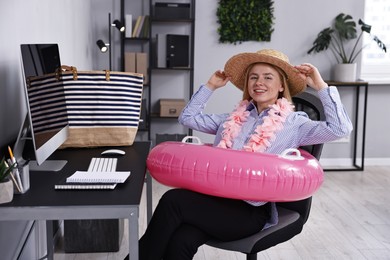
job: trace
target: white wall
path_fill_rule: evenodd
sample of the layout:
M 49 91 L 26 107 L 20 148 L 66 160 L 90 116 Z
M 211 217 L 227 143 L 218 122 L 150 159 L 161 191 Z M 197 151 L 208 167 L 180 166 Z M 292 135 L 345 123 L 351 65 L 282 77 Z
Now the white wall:
M 198 0 L 196 4 L 195 77 L 195 91 L 202 84 L 206 82 L 212 73 L 218 69 L 223 69 L 225 63 L 231 56 L 241 52 L 254 52 L 263 48 L 272 48 L 280 50 L 288 55 L 292 64 L 299 64 L 303 62 L 310 62 L 317 66 L 326 80 L 331 78 L 331 66 L 336 63 L 330 52 L 313 55 L 306 54 L 319 31 L 329 26 L 334 17 L 342 12 L 352 15 L 355 21 L 364 16 L 364 0 L 348 0 L 340 1 L 336 0 L 322 1 L 301 0 L 287 1 L 274 1 L 275 30 L 272 35 L 271 42 L 246 42 L 236 45 L 218 43 L 216 10 L 218 1 L 206 1 Z M 381 106 L 390 109 L 388 102 L 377 103 L 377 100 L 382 100 L 388 98 L 390 89 L 385 87 L 378 88 L 372 87 L 369 92 L 366 146 L 366 157 L 390 158 L 390 150 L 382 148 L 384 143 L 390 144 L 390 137 L 384 136 L 382 132 L 384 128 L 377 128 L 376 125 L 389 125 L 378 114 Z M 206 108 L 206 112 L 225 112 L 231 110 L 242 95 L 232 84 L 218 91 L 213 95 Z M 350 143 L 345 144 L 326 144 L 322 157 L 327 158 L 350 157 Z M 354 98 L 351 91 L 341 90 L 341 94 L 348 112 L 352 117 Z M 206 142 L 211 142 L 214 137 L 196 131 L 195 135 L 199 136 Z
M 20 44 L 33 43 L 58 43 L 63 64 L 75 65 L 79 68 L 92 69 L 93 58 L 98 56 L 94 53 L 97 48 L 95 43 L 97 39 L 94 34 L 98 29 L 94 20 L 99 18 L 92 13 L 92 1 L 95 7 L 98 0 L 63 0 L 59 1 L 47 0 L 1 0 L 0 5 L 0 33 L 1 37 L 0 46 L 0 147 L 10 144 L 16 136 L 26 110 L 25 103 L 21 73 L 20 52 Z M 0 245 L 1 259 L 16 259 L 19 250 L 23 244 L 26 230 L 29 226 L 29 222 L 21 221 L 0 222 Z M 32 240 L 26 245 L 30 247 L 19 259 L 38 259 L 39 247 Z M 106 13 L 103 18 L 104 25 L 108 24 Z M 0 153 L 0 157 L 5 156 L 3 149 Z
M 0 1 L 0 14 L 0 34 L 3 38 L 0 42 L 0 112 L 0 137 L 0 147 L 11 140 L 16 136 L 19 127 L 25 110 L 25 102 L 23 94 L 21 73 L 20 54 L 20 44 L 33 43 L 58 43 L 63 64 L 72 64 L 79 67 L 91 68 L 92 60 L 92 55 L 90 46 L 95 41 L 92 37 L 91 29 L 91 1 L 62 0 L 64 1 L 38 0 L 32 0 L 28 1 L 18 0 Z

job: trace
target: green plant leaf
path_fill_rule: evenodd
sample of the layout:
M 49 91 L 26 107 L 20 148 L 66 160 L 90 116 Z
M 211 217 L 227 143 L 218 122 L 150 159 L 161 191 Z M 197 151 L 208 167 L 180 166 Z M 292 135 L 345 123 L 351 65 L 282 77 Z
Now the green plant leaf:
M 360 19 L 359 18 L 358 24 L 361 25 L 361 30 L 370 34 L 371 30 L 371 25 L 369 25 L 365 23 Z
M 316 39 L 314 40 L 312 48 L 309 49 L 307 54 L 316 53 L 330 49 L 335 58 L 337 62 L 348 63 L 353 63 L 364 47 L 357 48 L 360 41 L 364 32 L 370 34 L 371 30 L 371 26 L 365 23 L 361 20 L 360 18 L 358 22 L 361 27 L 361 31 L 358 37 L 357 35 L 356 24 L 353 20 L 352 16 L 341 13 L 335 17 L 331 27 L 325 28 L 318 34 Z M 373 39 L 384 52 L 387 52 L 386 45 L 375 36 Z M 353 47 L 348 49 L 345 48 L 345 44 L 353 39 L 354 41 Z
M 309 53 L 313 52 L 317 53 L 328 49 L 332 38 L 331 36 L 334 31 L 334 30 L 329 27 L 324 29 L 323 29 L 318 35 L 316 39 L 313 43 L 313 47 L 306 53 L 311 54 Z
M 217 30 L 219 34 L 219 42 L 224 43 L 231 43 L 236 44 L 245 41 L 270 41 L 273 30 L 273 1 L 269 0 L 220 0 L 217 12 L 218 22 L 220 25 Z
M 353 39 L 357 37 L 356 24 L 350 15 L 346 15 L 342 13 L 335 18 L 335 22 L 334 27 L 338 34 L 341 40 L 348 40 Z
M 0 163 L 0 182 L 3 182 L 5 180 L 15 167 L 16 164 L 9 165 L 7 166 L 5 158 L 3 157 Z
M 387 51 L 386 45 L 376 36 L 374 36 L 373 39 L 382 50 L 386 53 Z

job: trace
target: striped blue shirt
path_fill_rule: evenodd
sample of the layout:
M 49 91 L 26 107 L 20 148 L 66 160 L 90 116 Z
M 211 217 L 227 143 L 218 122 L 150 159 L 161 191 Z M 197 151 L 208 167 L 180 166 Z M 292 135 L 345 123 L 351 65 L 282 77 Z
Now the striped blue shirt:
M 282 130 L 275 133 L 276 138 L 266 150 L 265 153 L 279 154 L 289 148 L 297 148 L 301 146 L 329 142 L 349 135 L 352 130 L 352 124 L 342 104 L 338 91 L 336 87 L 332 86 L 318 91 L 318 95 L 323 105 L 326 118 L 326 121 L 312 121 L 305 112 L 297 111 L 292 113 L 287 117 Z M 201 86 L 199 90 L 193 95 L 190 101 L 183 110 L 179 118 L 180 123 L 194 130 L 215 135 L 214 146 L 218 145 L 221 140 L 223 128 L 223 125 L 230 113 L 218 114 L 203 114 L 203 110 L 213 91 L 205 86 Z M 246 122 L 243 123 L 240 134 L 234 139 L 232 149 L 241 150 L 249 140 L 257 126 L 262 124 L 265 116 L 267 116 L 269 109 L 264 110 L 259 114 L 255 105 L 251 102 L 247 109 L 250 113 Z M 265 228 L 276 224 L 278 218 L 275 203 L 272 203 L 271 219 Z M 257 206 L 263 205 L 266 202 L 246 201 L 252 205 Z

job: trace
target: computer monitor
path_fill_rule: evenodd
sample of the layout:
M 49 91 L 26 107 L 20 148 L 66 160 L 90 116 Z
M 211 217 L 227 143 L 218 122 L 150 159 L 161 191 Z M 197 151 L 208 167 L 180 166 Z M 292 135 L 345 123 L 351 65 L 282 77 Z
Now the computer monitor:
M 54 73 L 61 65 L 58 44 L 21 44 L 21 51 L 22 71 L 24 82 L 23 81 L 27 112 L 26 117 L 20 129 L 17 140 L 14 147 L 14 153 L 17 160 L 22 158 L 28 160 L 32 159 L 29 164 L 31 171 L 59 171 L 67 162 L 63 160 L 47 160 L 67 139 L 69 135 L 68 122 L 66 111 L 64 90 L 62 87 L 62 93 L 54 95 L 48 94 L 46 90 L 36 92 L 34 97 L 28 95 L 32 92 L 28 83 L 31 77 L 42 76 L 46 74 Z M 33 153 L 25 150 L 32 146 Z M 31 156 L 36 158 L 25 158 Z M 30 143 L 26 142 L 29 139 Z

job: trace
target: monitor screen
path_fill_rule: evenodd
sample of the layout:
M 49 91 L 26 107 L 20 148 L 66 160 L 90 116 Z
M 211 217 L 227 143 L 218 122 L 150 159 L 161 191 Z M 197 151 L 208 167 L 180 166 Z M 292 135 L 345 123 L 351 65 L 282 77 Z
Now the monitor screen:
M 22 44 L 21 49 L 22 71 L 23 73 L 27 112 L 26 119 L 22 126 L 14 149 L 16 154 L 22 157 L 24 147 L 24 139 L 31 139 L 35 157 L 35 161 L 30 161 L 30 170 L 40 170 L 55 171 L 61 169 L 66 162 L 64 161 L 48 161 L 47 158 L 57 150 L 68 138 L 68 123 L 66 111 L 64 88 L 60 85 L 55 87 L 45 83 L 42 78 L 49 77 L 55 77 L 54 73 L 61 67 L 59 51 L 57 44 Z

